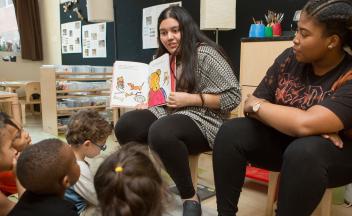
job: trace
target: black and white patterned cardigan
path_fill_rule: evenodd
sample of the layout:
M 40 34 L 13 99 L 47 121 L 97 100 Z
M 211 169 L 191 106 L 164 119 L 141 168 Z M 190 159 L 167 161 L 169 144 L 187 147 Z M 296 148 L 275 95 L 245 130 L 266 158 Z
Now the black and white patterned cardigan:
M 213 48 L 207 45 L 200 45 L 198 48 L 198 64 L 196 68 L 196 72 L 198 81 L 198 86 L 194 92 L 196 93 L 211 94 L 216 94 L 220 95 L 220 109 L 216 110 L 198 106 L 191 106 L 173 110 L 170 109 L 165 106 L 153 107 L 149 109 L 157 118 L 172 114 L 183 114 L 188 116 L 195 122 L 209 142 L 209 146 L 213 149 L 214 139 L 221 125 L 229 116 L 231 111 L 238 106 L 241 100 L 241 96 L 239 84 L 235 75 L 232 69 L 225 59 Z

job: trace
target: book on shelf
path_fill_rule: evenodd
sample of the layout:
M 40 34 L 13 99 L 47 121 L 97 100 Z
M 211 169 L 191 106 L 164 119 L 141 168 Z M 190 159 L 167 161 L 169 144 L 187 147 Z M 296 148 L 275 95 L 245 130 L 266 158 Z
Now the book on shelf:
M 111 89 L 110 104 L 111 107 L 122 107 L 133 108 L 140 104 L 148 106 L 148 107 L 164 105 L 171 91 L 175 91 L 175 77 L 170 68 L 169 54 L 165 54 L 147 64 L 138 62 L 124 61 L 117 61 L 114 63 Z

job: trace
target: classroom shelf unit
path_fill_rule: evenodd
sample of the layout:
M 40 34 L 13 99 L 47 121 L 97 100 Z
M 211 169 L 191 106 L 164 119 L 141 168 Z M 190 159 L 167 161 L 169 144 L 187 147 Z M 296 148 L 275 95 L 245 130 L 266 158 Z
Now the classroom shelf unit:
M 42 114 L 43 130 L 51 134 L 56 135 L 65 131 L 66 127 L 65 124 L 70 116 L 76 111 L 84 109 L 95 109 L 99 111 L 105 111 L 109 109 L 108 102 L 110 91 L 112 72 L 74 72 L 60 71 L 60 67 L 50 66 L 42 66 L 40 69 L 41 95 L 42 103 Z M 106 69 L 112 71 L 110 67 Z

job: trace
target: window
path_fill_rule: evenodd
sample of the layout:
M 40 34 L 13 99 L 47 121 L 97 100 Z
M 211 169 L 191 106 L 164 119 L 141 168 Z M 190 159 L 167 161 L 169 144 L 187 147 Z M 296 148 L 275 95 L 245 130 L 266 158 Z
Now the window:
M 11 52 L 15 54 L 19 53 L 20 49 L 20 40 L 17 23 L 15 13 L 14 6 L 12 0 L 0 0 L 0 52 Z
M 0 8 L 5 8 L 7 4 L 7 0 L 0 0 Z
M 12 0 L 7 0 L 7 5 L 9 6 L 13 5 L 13 4 Z

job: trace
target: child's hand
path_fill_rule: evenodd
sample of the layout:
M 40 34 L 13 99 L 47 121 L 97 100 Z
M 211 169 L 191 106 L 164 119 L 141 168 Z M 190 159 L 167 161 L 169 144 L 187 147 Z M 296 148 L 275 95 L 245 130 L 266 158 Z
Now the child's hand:
M 31 137 L 30 137 L 28 132 L 22 129 L 21 131 L 18 131 L 17 137 L 15 139 L 13 143 L 13 148 L 14 148 L 19 152 L 23 151 L 26 147 L 32 143 Z
M 16 173 L 17 161 L 19 157 L 20 153 L 21 152 L 16 152 L 14 159 L 13 157 L 12 166 L 12 171 L 15 176 L 17 176 Z

